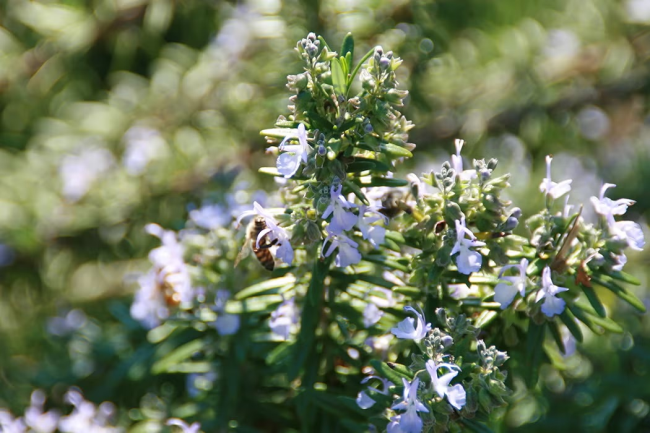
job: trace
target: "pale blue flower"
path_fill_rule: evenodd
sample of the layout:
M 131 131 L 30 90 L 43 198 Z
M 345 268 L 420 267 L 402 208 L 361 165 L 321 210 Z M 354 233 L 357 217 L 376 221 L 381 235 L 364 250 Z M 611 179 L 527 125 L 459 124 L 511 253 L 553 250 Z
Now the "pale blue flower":
M 503 267 L 498 277 L 503 281 L 496 285 L 494 292 L 494 300 L 499 303 L 502 309 L 507 308 L 513 300 L 517 293 L 524 297 L 527 284 L 526 270 L 528 266 L 528 260 L 524 257 L 518 265 L 507 265 Z M 517 269 L 519 274 L 515 276 L 503 276 L 504 272 L 509 269 Z
M 357 221 L 357 216 L 348 210 L 357 207 L 348 201 L 341 193 L 342 191 L 342 185 L 338 185 L 336 189 L 333 184 L 330 188 L 330 202 L 322 216 L 324 219 L 332 215 L 332 220 L 328 227 L 329 231 L 334 234 L 340 234 L 344 231 L 352 229 Z
M 426 368 L 431 378 L 434 390 L 439 397 L 443 398 L 446 396 L 449 403 L 455 408 L 459 410 L 466 404 L 466 392 L 461 384 L 457 384 L 453 386 L 449 386 L 452 379 L 458 375 L 460 369 L 457 365 L 449 363 L 443 363 L 437 364 L 432 360 L 428 360 L 426 364 Z M 450 371 L 438 378 L 438 368 L 445 368 Z
M 190 425 L 183 420 L 176 418 L 171 418 L 167 420 L 166 425 L 179 427 L 182 433 L 197 433 L 200 431 L 201 427 L 199 423 L 195 422 Z
M 220 313 L 214 323 L 214 325 L 218 333 L 222 336 L 232 335 L 236 333 L 239 329 L 240 325 L 240 319 L 239 315 L 226 313 Z
M 198 209 L 191 210 L 189 214 L 191 220 L 199 227 L 209 230 L 213 230 L 230 224 L 232 217 L 226 206 L 218 204 L 205 204 Z
M 287 340 L 298 321 L 298 312 L 295 304 L 294 297 L 281 303 L 278 307 L 271 315 L 269 326 L 272 332 L 277 335 L 282 337 L 285 340 Z
M 299 143 L 298 145 L 290 145 L 284 144 L 289 140 L 297 138 L 292 135 L 287 136 L 281 143 L 278 150 L 285 152 L 278 156 L 276 165 L 279 172 L 286 178 L 290 178 L 297 172 L 301 162 L 306 164 L 308 161 L 308 155 L 311 149 L 307 141 L 307 133 L 304 125 L 299 123 L 297 136 Z
M 45 394 L 40 390 L 35 390 L 31 396 L 31 405 L 25 410 L 24 417 L 25 424 L 35 433 L 52 433 L 56 431 L 60 416 L 60 414 L 56 411 L 52 411 L 44 412 L 43 409 L 45 401 Z M 4 429 L 0 429 L 0 431 L 5 431 Z
M 613 234 L 621 240 L 625 240 L 630 248 L 634 250 L 641 251 L 645 245 L 644 234 L 640 225 L 631 221 L 619 221 L 614 223 L 611 227 Z
M 366 306 L 363 313 L 363 323 L 365 328 L 369 328 L 378 322 L 385 313 L 377 307 L 374 303 L 370 302 Z
M 374 224 L 378 221 L 382 220 L 386 222 L 387 218 L 375 210 L 364 205 L 360 205 L 359 208 L 358 220 L 356 224 L 362 234 L 363 239 L 369 240 L 372 245 L 377 248 L 384 242 L 386 231 L 384 227 Z M 368 213 L 371 215 L 366 215 Z
M 456 154 L 451 156 L 451 165 L 455 172 L 458 177 L 462 180 L 466 181 L 476 177 L 476 171 L 472 170 L 463 171 L 463 162 L 461 154 L 461 151 L 464 144 L 464 140 L 460 139 L 456 139 L 455 142 Z
M 405 433 L 420 433 L 423 427 L 423 423 L 417 412 L 429 412 L 428 408 L 421 402 L 417 399 L 417 395 L 420 379 L 416 377 L 410 384 L 406 379 L 402 378 L 404 389 L 402 401 L 392 406 L 391 409 L 396 410 L 402 410 L 406 412 L 400 414 L 396 422 L 400 430 L 395 429 L 396 425 L 392 427 L 392 432 L 401 431 Z
M 370 379 L 377 379 L 381 381 L 383 386 L 383 389 L 372 387 L 371 388 L 376 391 L 384 395 L 388 395 L 388 388 L 393 385 L 393 383 L 384 378 L 377 376 L 372 375 L 364 378 L 360 383 L 363 384 L 367 383 Z M 367 409 L 373 406 L 376 402 L 364 391 L 359 391 L 356 401 L 359 407 L 363 409 Z
M 541 310 L 548 318 L 561 313 L 565 310 L 565 301 L 557 296 L 557 294 L 569 290 L 568 288 L 557 286 L 553 284 L 551 277 L 551 269 L 547 266 L 543 269 L 542 280 L 542 286 L 537 295 L 535 302 L 539 302 L 542 299 L 544 299 Z
M 425 318 L 411 306 L 405 306 L 404 310 L 415 314 L 417 318 L 417 325 L 414 326 L 415 319 L 408 317 L 397 324 L 397 327 L 391 329 L 391 331 L 397 338 L 419 340 L 423 339 L 431 329 L 431 324 L 429 323 L 425 325 Z
M 482 263 L 482 258 L 481 254 L 469 248 L 484 246 L 484 242 L 478 241 L 472 231 L 467 228 L 465 224 L 465 218 L 464 216 L 459 220 L 455 220 L 456 238 L 456 242 L 451 252 L 451 255 L 458 253 L 456 260 L 457 267 L 459 272 L 467 275 L 480 270 Z M 469 236 L 469 240 L 464 236 Z
M 328 235 L 323 244 L 321 255 L 328 258 L 334 250 L 338 248 L 338 253 L 335 260 L 336 267 L 345 267 L 361 262 L 362 257 L 358 249 L 358 243 L 342 234 L 333 234 L 327 227 Z M 329 248 L 325 252 L 325 247 L 329 242 Z
M 547 171 L 546 178 L 543 179 L 539 187 L 540 191 L 551 197 L 555 199 L 567 193 L 571 190 L 571 179 L 565 180 L 559 183 L 553 182 L 551 179 L 551 164 L 552 158 L 549 154 L 546 158 Z
M 593 196 L 590 199 L 597 213 L 604 216 L 610 226 L 614 225 L 614 215 L 622 215 L 626 213 L 628 207 L 636 203 L 632 200 L 628 199 L 619 199 L 615 201 L 604 196 L 607 189 L 617 186 L 615 184 L 605 183 L 601 188 L 600 193 L 598 198 Z

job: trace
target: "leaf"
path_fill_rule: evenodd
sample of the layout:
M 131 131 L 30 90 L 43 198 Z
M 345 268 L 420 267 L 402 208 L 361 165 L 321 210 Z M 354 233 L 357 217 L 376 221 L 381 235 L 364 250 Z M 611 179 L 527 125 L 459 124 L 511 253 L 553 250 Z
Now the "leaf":
M 252 285 L 242 290 L 235 294 L 234 299 L 240 300 L 259 295 L 269 290 L 282 287 L 288 285 L 292 285 L 296 280 L 295 276 L 289 275 L 281 278 L 276 278 L 269 280 L 265 280 L 257 284 Z
M 373 187 L 378 186 L 395 187 L 399 187 L 406 186 L 410 183 L 407 180 L 390 178 L 380 177 L 371 177 L 370 182 L 364 182 L 363 185 Z
M 189 358 L 196 353 L 201 351 L 205 344 L 205 342 L 201 339 L 196 339 L 185 344 L 173 350 L 164 356 L 152 366 L 151 372 L 155 375 L 170 371 L 174 366 Z
M 602 317 L 606 317 L 606 312 L 604 306 L 603 306 L 593 288 L 584 286 L 585 285 L 580 284 L 580 286 L 594 310 L 598 315 Z
M 498 314 L 496 311 L 489 310 L 484 310 L 479 316 L 476 320 L 475 325 L 475 326 L 479 328 L 483 328 L 497 318 Z
M 394 385 L 398 386 L 402 386 L 402 377 L 408 380 L 412 380 L 410 376 L 399 372 L 393 369 L 387 364 L 377 359 L 372 359 L 374 360 L 370 360 L 370 365 L 374 368 L 378 375 L 387 379 L 391 381 Z
M 526 368 L 524 373 L 527 385 L 532 388 L 537 383 L 539 372 L 539 368 L 542 358 L 546 322 L 539 324 L 537 324 L 530 319 L 528 328 L 526 353 L 525 357 L 526 361 Z
M 387 172 L 391 170 L 391 167 L 384 163 L 377 160 L 359 157 L 355 157 L 353 162 L 347 164 L 347 172 L 350 173 L 366 171 L 374 171 Z
M 394 144 L 388 143 L 380 143 L 380 150 L 384 153 L 393 158 L 401 158 L 403 157 L 410 158 L 413 156 L 410 151 L 400 146 Z
M 333 86 L 335 91 L 337 95 L 341 96 L 345 96 L 347 93 L 347 84 L 346 75 L 344 71 L 344 68 L 341 63 L 345 60 L 335 58 L 330 61 L 331 67 L 331 74 Z
M 193 373 L 207 373 L 212 371 L 212 365 L 210 362 L 202 361 L 200 362 L 185 362 L 173 365 L 168 368 L 165 372 L 172 373 L 182 373 L 186 374 Z
M 592 283 L 598 284 L 612 291 L 620 298 L 629 304 L 640 312 L 644 313 L 646 312 L 646 308 L 642 301 L 640 300 L 632 293 L 620 286 L 612 279 L 605 275 L 592 275 Z
M 239 301 L 229 301 L 226 305 L 225 311 L 230 314 L 238 314 L 256 312 L 260 312 L 269 310 L 271 306 L 274 306 L 280 303 L 284 300 L 282 294 L 273 294 L 269 295 L 263 295 Z
M 577 306 L 571 304 L 567 304 L 571 312 L 576 318 L 587 326 L 590 330 L 596 334 L 601 335 L 604 333 L 603 329 L 597 326 L 591 318 L 584 310 Z
M 298 139 L 298 130 L 295 128 L 271 128 L 269 129 L 265 129 L 260 131 L 260 135 L 265 137 L 269 137 L 283 139 L 287 137 L 292 137 Z
M 562 337 L 558 327 L 557 322 L 553 321 L 549 321 L 548 323 L 549 329 L 551 332 L 552 337 L 553 337 L 558 348 L 562 354 L 566 354 L 566 351 Z
M 354 40 L 352 34 L 353 33 L 347 33 L 342 43 L 340 54 L 340 56 L 346 58 L 348 53 L 352 55 L 353 57 L 354 51 Z M 351 63 L 348 63 L 348 69 L 351 69 L 352 66 Z
M 559 317 L 573 336 L 578 342 L 583 342 L 583 335 L 581 330 L 579 326 L 575 321 L 574 316 L 570 313 L 568 309 L 565 309 L 563 313 L 561 313 Z
M 263 174 L 267 174 L 278 177 L 283 177 L 283 175 L 278 171 L 276 167 L 259 167 L 258 172 Z
M 642 283 L 637 278 L 632 275 L 626 273 L 621 271 L 613 271 L 609 273 L 609 276 L 615 279 L 631 284 L 639 286 Z
M 399 244 L 406 244 L 406 241 L 403 235 L 399 232 L 394 231 L 390 230 L 387 230 L 385 236 L 388 239 L 390 239 L 395 242 Z
M 171 335 L 178 327 L 179 323 L 171 321 L 168 321 L 157 327 L 150 330 L 147 334 L 147 340 L 153 344 L 157 344 L 163 341 Z
M 396 259 L 382 255 L 374 254 L 369 255 L 363 255 L 363 260 L 365 260 L 372 263 L 376 263 L 387 267 L 405 272 L 409 272 L 409 266 L 399 263 Z
M 345 186 L 350 189 L 361 202 L 366 205 L 369 205 L 369 203 L 363 192 L 361 190 L 359 186 L 353 182 L 349 180 L 345 180 L 344 183 Z
M 466 426 L 470 431 L 477 433 L 495 433 L 490 428 L 483 424 L 475 420 L 470 419 L 466 418 L 462 418 L 461 423 L 462 424 Z

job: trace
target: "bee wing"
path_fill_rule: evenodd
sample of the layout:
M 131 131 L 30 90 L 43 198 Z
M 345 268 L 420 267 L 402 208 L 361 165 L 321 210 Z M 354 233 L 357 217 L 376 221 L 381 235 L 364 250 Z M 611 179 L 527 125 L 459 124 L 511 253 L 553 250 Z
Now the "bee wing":
M 234 267 L 237 267 L 239 263 L 247 254 L 249 252 L 250 246 L 248 239 L 244 239 L 244 244 L 241 249 L 236 258 L 234 263 Z

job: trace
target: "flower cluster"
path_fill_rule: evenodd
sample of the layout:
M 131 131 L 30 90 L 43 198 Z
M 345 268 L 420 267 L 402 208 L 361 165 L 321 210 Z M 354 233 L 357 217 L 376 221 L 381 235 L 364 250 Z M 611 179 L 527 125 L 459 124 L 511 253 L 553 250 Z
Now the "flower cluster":
M 476 393 L 488 392 L 486 379 L 490 377 L 496 381 L 490 381 L 492 388 L 498 381 L 500 390 L 507 390 L 503 384 L 506 376 L 499 372 L 497 367 L 507 360 L 507 355 L 493 348 L 487 349 L 481 340 L 476 340 L 478 350 L 472 353 L 462 352 L 463 364 L 456 357 L 462 354 L 453 342 L 476 337 L 476 329 L 470 325 L 464 317 L 450 318 L 441 308 L 436 312 L 441 328 L 433 328 L 431 324 L 427 323 L 423 315 L 410 306 L 406 306 L 405 311 L 414 314 L 416 318 L 407 317 L 390 331 L 399 339 L 415 341 L 423 351 L 424 355 L 412 355 L 413 363 L 410 367 L 392 365 L 392 370 L 382 371 L 394 375 L 399 371 L 405 375 L 395 377 L 400 379 L 402 393 L 387 409 L 390 419 L 386 432 L 397 433 L 421 433 L 425 425 L 429 426 L 436 425 L 441 432 L 452 421 L 448 414 L 456 410 L 459 416 L 472 418 L 479 408 L 475 405 Z M 376 374 L 363 378 L 362 385 L 374 379 L 382 382 L 382 388 L 367 387 L 358 393 L 357 404 L 363 409 L 375 408 L 378 402 L 383 402 L 389 394 L 389 388 L 395 386 L 390 375 L 388 379 Z M 459 381 L 459 375 L 465 371 L 462 377 L 471 378 L 471 382 Z M 492 410 L 493 406 L 482 407 L 487 412 Z M 488 352 L 498 358 L 489 357 Z M 505 403 L 501 400 L 500 405 Z

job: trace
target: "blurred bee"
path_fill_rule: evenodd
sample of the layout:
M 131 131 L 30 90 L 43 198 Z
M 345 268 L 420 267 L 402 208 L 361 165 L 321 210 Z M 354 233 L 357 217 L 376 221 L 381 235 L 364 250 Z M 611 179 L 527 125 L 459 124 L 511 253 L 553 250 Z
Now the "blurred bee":
M 278 244 L 277 239 L 270 242 L 267 234 L 259 241 L 259 249 L 257 246 L 257 239 L 260 233 L 266 229 L 267 225 L 265 219 L 259 215 L 248 225 L 246 239 L 242 248 L 235 261 L 234 266 L 236 267 L 244 255 L 248 247 L 250 247 L 260 263 L 266 269 L 270 271 L 274 270 L 275 261 L 270 249 L 274 245 Z
M 412 207 L 407 204 L 404 199 L 404 195 L 401 191 L 397 190 L 392 190 L 387 193 L 381 198 L 382 206 L 378 211 L 387 217 L 392 219 L 398 215 L 402 212 L 406 212 L 408 214 L 412 214 L 413 210 Z

